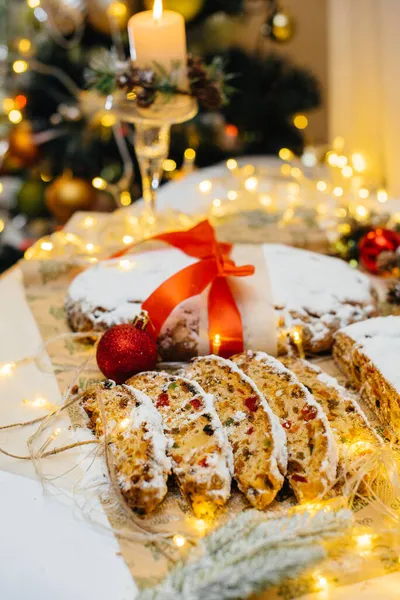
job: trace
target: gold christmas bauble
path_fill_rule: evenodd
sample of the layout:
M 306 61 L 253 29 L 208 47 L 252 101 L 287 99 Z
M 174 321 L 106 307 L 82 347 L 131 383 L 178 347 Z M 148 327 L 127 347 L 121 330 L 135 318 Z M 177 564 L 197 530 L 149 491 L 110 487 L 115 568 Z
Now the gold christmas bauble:
M 95 29 L 103 34 L 110 35 L 111 31 L 110 19 L 112 19 L 120 31 L 125 31 L 130 17 L 139 9 L 138 4 L 138 0 L 87 0 L 87 18 L 90 25 Z
M 64 223 L 71 217 L 73 213 L 79 210 L 90 210 L 96 199 L 96 193 L 90 182 L 81 178 L 73 177 L 70 173 L 66 173 L 55 179 L 47 188 L 45 196 L 48 209 L 56 218 L 60 223 Z
M 23 166 L 28 166 L 34 163 L 37 159 L 39 155 L 39 147 L 35 144 L 33 134 L 32 127 L 29 121 L 23 120 L 20 124 L 16 125 L 12 130 L 9 137 L 9 155 L 20 160 Z
M 200 12 L 205 2 L 204 0 L 163 0 L 163 8 L 166 10 L 170 10 L 175 11 L 179 13 L 183 16 L 186 21 L 190 21 L 196 17 Z M 154 0 L 145 0 L 145 8 L 149 10 L 153 9 Z
M 266 35 L 275 41 L 282 43 L 289 42 L 292 38 L 294 34 L 295 29 L 295 25 L 293 17 L 289 14 L 283 10 L 279 9 L 272 15 L 268 22 L 266 26 Z

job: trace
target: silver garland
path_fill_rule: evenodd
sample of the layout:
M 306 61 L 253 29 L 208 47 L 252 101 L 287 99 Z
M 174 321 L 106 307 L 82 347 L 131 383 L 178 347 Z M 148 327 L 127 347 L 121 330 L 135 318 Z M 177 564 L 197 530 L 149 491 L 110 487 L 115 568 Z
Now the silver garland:
M 137 600 L 225 600 L 242 599 L 280 583 L 287 578 L 297 576 L 300 572 L 323 559 L 327 553 L 321 543 L 324 539 L 337 536 L 345 532 L 352 525 L 352 512 L 348 510 L 331 511 L 321 510 L 312 515 L 308 513 L 298 513 L 280 518 L 272 519 L 253 509 L 239 515 L 201 541 L 198 547 L 191 552 L 187 561 L 177 567 L 156 587 L 145 590 L 138 596 Z

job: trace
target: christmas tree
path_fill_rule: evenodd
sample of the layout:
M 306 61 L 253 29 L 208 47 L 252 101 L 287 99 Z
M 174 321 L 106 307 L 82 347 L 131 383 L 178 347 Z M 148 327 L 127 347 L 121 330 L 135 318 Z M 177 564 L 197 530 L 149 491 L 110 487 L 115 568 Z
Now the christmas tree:
M 17 215 L 21 232 L 17 245 L 26 245 L 26 237 L 35 238 L 52 230 L 56 224 L 65 222 L 75 210 L 112 210 L 117 206 L 125 206 L 141 196 L 140 181 L 132 144 L 130 126 L 117 124 L 112 115 L 94 110 L 83 101 L 88 65 L 101 48 L 114 48 L 119 58 L 128 57 L 127 23 L 132 13 L 152 7 L 152 0 L 30 0 L 7 4 L 3 0 L 2 11 L 6 14 L 2 60 L 3 98 L 2 133 L 7 145 L 2 152 L 1 175 L 12 175 L 19 183 L 19 191 L 10 193 L 7 209 L 0 215 L 2 225 Z M 295 32 L 293 20 L 276 1 L 164 0 L 164 6 L 182 13 L 186 20 L 189 49 L 196 55 L 202 55 L 209 63 L 217 54 L 223 58 L 226 70 L 236 75 L 231 83 L 235 90 L 228 103 L 218 112 L 200 112 L 193 121 L 173 128 L 168 177 L 181 166 L 186 148 L 196 151 L 196 166 L 203 167 L 233 155 L 248 154 L 276 154 L 283 146 L 300 155 L 304 146 L 304 132 L 294 125 L 293 117 L 318 106 L 320 102 L 319 86 L 313 75 L 266 50 L 264 41 L 272 39 L 277 44 L 286 42 Z M 236 39 L 238 31 L 243 32 L 241 44 Z

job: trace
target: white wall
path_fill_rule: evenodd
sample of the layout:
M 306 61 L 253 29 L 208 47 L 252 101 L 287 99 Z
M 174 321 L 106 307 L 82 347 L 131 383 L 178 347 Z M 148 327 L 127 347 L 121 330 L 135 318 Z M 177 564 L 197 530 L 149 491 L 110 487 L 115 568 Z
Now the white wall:
M 400 0 L 328 0 L 329 114 L 329 133 L 331 138 L 338 135 L 343 136 L 347 143 L 346 151 L 359 151 L 365 153 L 372 178 L 376 183 L 387 185 L 390 193 L 400 197 Z

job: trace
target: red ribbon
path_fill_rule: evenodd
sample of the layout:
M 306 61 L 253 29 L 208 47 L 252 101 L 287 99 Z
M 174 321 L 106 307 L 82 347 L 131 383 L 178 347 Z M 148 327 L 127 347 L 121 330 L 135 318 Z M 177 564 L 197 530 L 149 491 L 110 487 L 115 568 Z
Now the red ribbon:
M 176 273 L 160 285 L 142 304 L 142 308 L 148 312 L 157 336 L 163 325 L 175 307 L 185 300 L 201 293 L 211 284 L 208 299 L 208 308 L 210 351 L 213 352 L 216 338 L 220 341 L 219 354 L 226 357 L 243 351 L 243 330 L 241 316 L 227 281 L 227 277 L 243 277 L 252 275 L 255 270 L 254 266 L 248 265 L 238 267 L 229 256 L 232 248 L 231 244 L 217 242 L 214 230 L 207 219 L 187 231 L 166 233 L 155 236 L 149 239 L 163 241 L 181 250 L 186 254 L 201 260 Z M 132 244 L 119 253 L 114 254 L 112 258 L 126 254 L 136 244 Z

